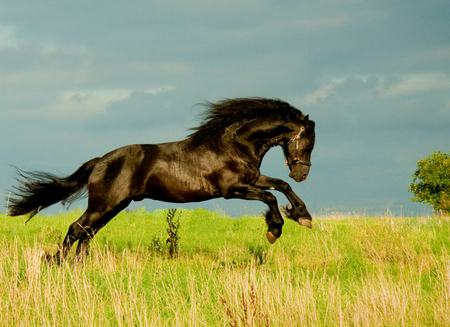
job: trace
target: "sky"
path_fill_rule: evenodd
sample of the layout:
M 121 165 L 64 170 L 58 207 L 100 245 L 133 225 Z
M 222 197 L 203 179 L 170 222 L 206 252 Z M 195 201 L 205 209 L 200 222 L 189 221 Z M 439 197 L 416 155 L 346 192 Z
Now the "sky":
M 433 208 L 409 201 L 412 195 L 407 191 L 418 161 L 435 151 L 450 152 L 450 4 L 447 0 L 349 1 L 326 0 L 304 1 L 235 1 L 186 0 L 144 1 L 43 1 L 3 0 L 0 5 L 0 195 L 4 200 L 15 183 L 13 167 L 69 175 L 84 162 L 127 144 L 164 142 L 182 140 L 190 134 L 189 128 L 198 125 L 202 102 L 241 97 L 264 97 L 281 99 L 298 108 L 316 122 L 316 143 L 311 160 L 313 164 L 307 181 L 298 184 L 288 177 L 281 148 L 272 148 L 264 159 L 261 173 L 286 180 L 304 201 L 312 214 L 323 215 L 337 212 L 376 215 L 418 216 L 431 214 Z M 178 207 L 220 210 L 230 215 L 257 214 L 265 209 L 265 204 L 249 201 L 220 199 L 206 202 L 182 205 L 147 200 L 134 204 L 130 208 L 144 206 L 149 210 Z M 57 212 L 65 209 L 57 205 L 43 213 Z M 280 204 L 287 204 L 287 199 L 277 193 Z M 82 208 L 87 204 L 82 201 L 72 206 Z

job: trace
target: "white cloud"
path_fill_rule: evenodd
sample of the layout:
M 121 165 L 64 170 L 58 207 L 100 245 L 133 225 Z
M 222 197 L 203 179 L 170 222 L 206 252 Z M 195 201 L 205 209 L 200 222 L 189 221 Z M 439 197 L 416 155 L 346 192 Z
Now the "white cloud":
M 450 76 L 442 73 L 426 73 L 422 74 L 413 74 L 405 75 L 401 76 L 402 82 L 390 88 L 383 93 L 383 96 L 390 97 L 397 96 L 410 95 L 419 93 L 431 90 L 450 90 Z
M 303 105 L 312 105 L 331 98 L 343 102 L 352 102 L 382 98 L 396 97 L 417 94 L 432 90 L 450 90 L 450 76 L 442 73 L 427 73 L 423 74 L 407 74 L 392 76 L 381 75 L 359 76 L 353 76 L 342 78 L 337 78 L 322 85 L 312 92 L 301 97 L 300 102 Z
M 134 130 L 153 129 L 164 125 L 176 123 L 180 125 L 185 122 L 188 112 L 187 110 L 183 111 L 179 110 L 174 115 L 174 102 L 172 99 L 173 94 L 171 91 L 176 90 L 175 86 L 167 85 L 163 85 L 154 87 L 145 91 L 134 91 L 128 94 L 124 93 L 125 96 L 118 99 L 102 103 L 102 111 L 95 114 L 89 117 L 85 120 L 85 125 L 87 129 L 105 132 L 109 132 L 112 128 L 122 130 Z
M 157 87 L 143 91 L 146 93 L 153 94 L 151 95 L 156 95 L 167 92 L 171 91 L 176 90 L 176 87 L 172 85 L 164 85 Z
M 343 78 L 339 78 L 329 81 L 312 92 L 302 97 L 301 102 L 304 105 L 312 105 L 326 100 L 332 97 L 334 101 L 346 102 L 351 101 L 369 99 L 376 97 L 387 88 L 389 88 L 390 83 L 387 78 L 372 75 L 370 76 L 352 76 Z
M 78 117 L 88 115 L 94 115 L 100 113 L 105 112 L 107 105 L 112 102 L 119 101 L 126 99 L 132 92 L 128 90 L 117 90 L 102 90 L 80 91 L 72 91 L 64 92 L 60 97 L 57 102 L 50 107 L 47 112 L 50 117 L 62 117 L 69 119 L 72 117 Z
M 67 119 L 83 116 L 86 117 L 91 115 L 105 114 L 110 106 L 130 98 L 135 91 L 124 89 L 111 89 L 107 90 L 70 91 L 63 92 L 63 93 L 54 104 L 46 110 L 47 114 L 52 117 L 63 117 Z M 141 92 L 144 94 L 157 95 L 177 89 L 172 85 L 159 85 Z
M 322 86 L 321 86 L 311 93 L 305 95 L 299 100 L 302 106 L 303 105 L 308 106 L 308 105 L 312 105 L 322 100 L 323 100 L 332 94 L 334 85 L 333 83 L 329 83 Z

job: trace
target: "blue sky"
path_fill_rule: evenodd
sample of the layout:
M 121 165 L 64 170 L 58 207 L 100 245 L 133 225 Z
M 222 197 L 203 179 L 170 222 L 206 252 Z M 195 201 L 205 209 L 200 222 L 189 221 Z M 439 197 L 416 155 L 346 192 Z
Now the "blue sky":
M 184 139 L 189 133 L 188 128 L 196 126 L 201 107 L 195 105 L 205 100 L 214 102 L 226 98 L 254 96 L 284 99 L 316 120 L 316 145 L 312 158 L 313 166 L 308 180 L 300 185 L 289 179 L 280 147 L 272 149 L 263 162 L 262 173 L 287 180 L 313 213 L 344 212 L 365 212 L 371 214 L 382 214 L 389 210 L 395 214 L 418 215 L 432 212 L 428 206 L 411 202 L 407 189 L 418 160 L 435 151 L 450 152 L 450 3 L 446 1 L 291 1 L 103 1 L 5 1 L 0 4 L 0 175 L 0 195 L 5 198 L 14 182 L 12 165 L 27 170 L 40 170 L 68 175 L 85 161 L 121 146 L 136 143 L 157 143 Z M 214 208 L 233 214 L 260 212 L 265 205 L 253 202 L 217 200 L 183 206 Z M 148 209 L 170 208 L 176 205 L 147 200 L 137 204 Z M 56 205 L 49 213 L 62 209 Z M 288 201 L 279 197 L 281 205 Z M 74 207 L 86 205 L 82 201 Z

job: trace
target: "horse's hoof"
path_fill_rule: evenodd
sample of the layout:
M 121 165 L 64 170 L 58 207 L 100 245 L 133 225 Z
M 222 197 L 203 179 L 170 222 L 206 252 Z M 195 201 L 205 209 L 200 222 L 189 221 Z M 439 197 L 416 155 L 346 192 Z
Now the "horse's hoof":
M 43 251 L 42 252 L 40 256 L 42 261 L 42 262 L 48 265 L 60 265 L 61 263 L 61 261 L 59 257 L 55 255 L 51 255 Z
M 42 252 L 40 257 L 43 263 L 48 264 L 52 264 L 54 263 L 54 259 L 53 256 L 48 254 L 44 252 L 43 254 Z
M 306 228 L 312 229 L 312 227 L 311 220 L 305 219 L 299 219 L 298 222 L 301 226 L 308 227 Z
M 275 242 L 278 238 L 279 237 L 274 236 L 272 232 L 270 231 L 268 231 L 266 235 L 268 240 L 271 244 L 274 244 Z

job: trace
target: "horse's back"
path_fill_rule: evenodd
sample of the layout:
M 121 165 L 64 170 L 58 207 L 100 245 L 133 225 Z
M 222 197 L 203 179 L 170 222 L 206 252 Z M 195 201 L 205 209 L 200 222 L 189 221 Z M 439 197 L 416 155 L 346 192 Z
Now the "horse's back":
M 179 142 L 158 144 L 138 144 L 121 147 L 106 154 L 99 160 L 92 173 L 89 180 L 89 196 L 94 197 L 98 196 L 115 202 L 119 202 L 125 199 L 141 200 L 147 198 L 169 202 L 194 202 L 206 200 L 220 196 L 216 186 L 212 184 L 205 174 L 200 172 L 206 170 L 199 167 L 199 157 L 184 149 Z

